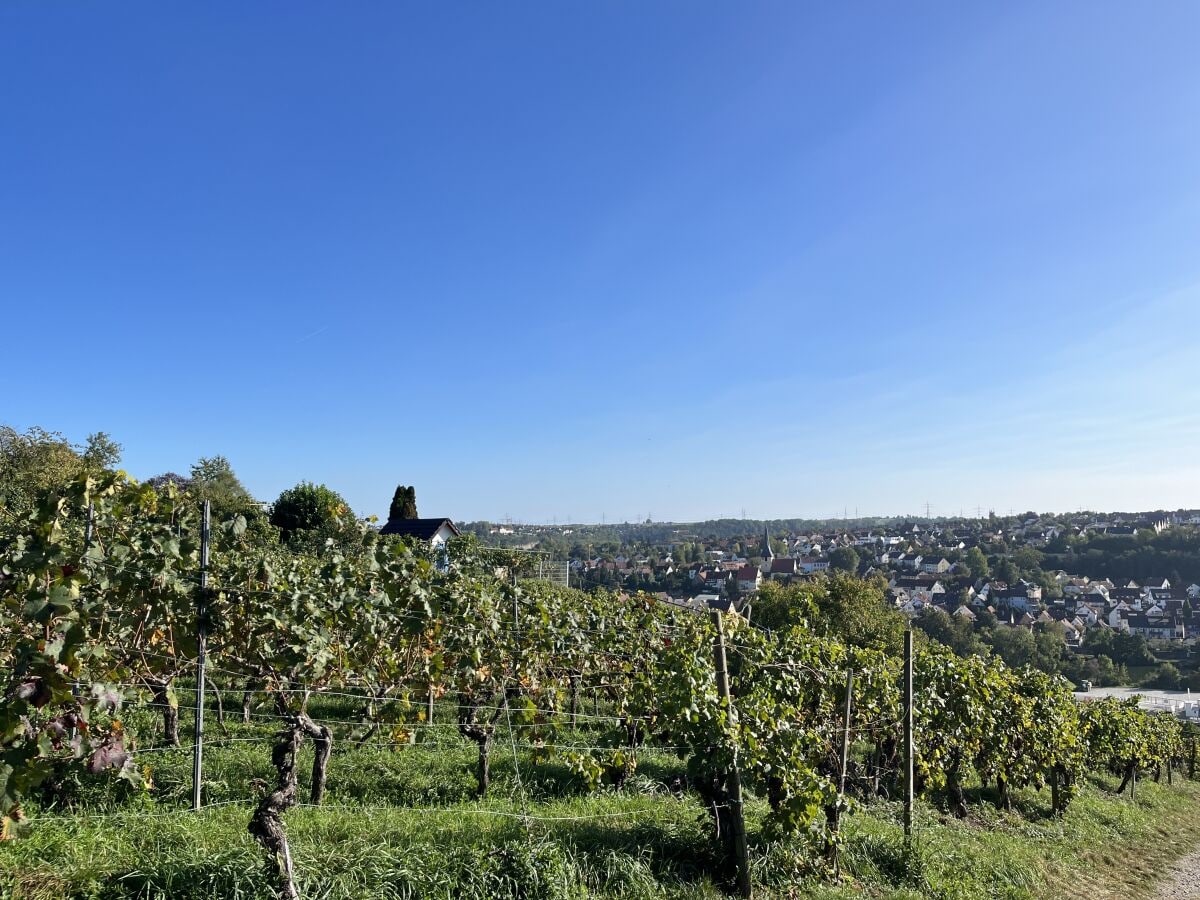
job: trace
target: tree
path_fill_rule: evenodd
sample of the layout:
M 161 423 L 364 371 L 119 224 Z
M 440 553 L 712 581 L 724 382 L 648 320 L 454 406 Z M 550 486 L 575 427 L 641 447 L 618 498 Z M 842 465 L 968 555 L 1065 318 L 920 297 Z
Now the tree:
M 838 547 L 829 554 L 830 568 L 855 574 L 858 570 L 860 563 L 860 559 L 857 552 L 851 547 Z
M 968 548 L 965 554 L 964 561 L 969 570 L 972 577 L 978 579 L 986 579 L 990 573 L 990 568 L 986 556 L 978 546 Z
M 157 491 L 162 491 L 166 489 L 168 485 L 174 485 L 179 492 L 184 492 L 190 489 L 192 483 L 192 479 L 174 472 L 168 472 L 146 479 L 144 483 Z
M 392 521 L 414 519 L 419 518 L 415 497 L 415 486 L 398 485 L 395 490 L 389 510 L 388 520 Z
M 1159 666 L 1153 682 L 1154 686 L 1162 689 L 1171 690 L 1178 690 L 1182 685 L 1182 676 L 1180 671 L 1177 666 L 1170 662 L 1164 662 Z
M 853 646 L 882 650 L 898 654 L 902 648 L 906 619 L 903 613 L 885 602 L 884 589 L 880 582 L 863 580 L 847 573 L 832 571 L 817 583 L 813 595 L 816 606 L 816 615 L 814 622 L 818 629 Z
M 49 491 L 61 489 L 83 474 L 95 474 L 114 465 L 119 458 L 120 448 L 102 432 L 91 435 L 85 448 L 81 450 L 59 433 L 33 427 L 23 433 L 8 426 L 0 426 L 0 507 L 17 513 L 31 510 Z
M 1039 571 L 1044 557 L 1040 551 L 1029 545 L 1023 545 L 1013 552 L 1012 557 L 1013 563 L 1021 570 L 1027 572 L 1032 572 Z
M 998 627 L 994 632 L 992 638 L 992 645 L 996 653 L 1010 666 L 1015 667 L 1032 664 L 1036 651 L 1036 644 L 1033 634 L 1027 629 L 1020 627 Z
M 1016 566 L 1010 558 L 1002 558 L 996 568 L 996 577 L 1000 580 L 1010 585 L 1017 581 L 1020 574 Z
M 114 469 L 120 461 L 122 450 L 122 446 L 116 442 L 106 433 L 101 431 L 89 435 L 81 457 L 86 469 L 92 472 Z
M 285 542 L 298 532 L 324 529 L 330 526 L 338 527 L 353 518 L 352 510 L 341 496 L 323 484 L 317 485 L 310 482 L 302 482 L 294 487 L 283 491 L 273 505 L 269 523 L 279 528 Z
M 191 468 L 191 478 L 190 489 L 199 500 L 210 500 L 214 521 L 224 521 L 241 514 L 250 519 L 260 513 L 257 504 L 235 474 L 227 458 L 219 455 L 212 457 L 201 457 Z

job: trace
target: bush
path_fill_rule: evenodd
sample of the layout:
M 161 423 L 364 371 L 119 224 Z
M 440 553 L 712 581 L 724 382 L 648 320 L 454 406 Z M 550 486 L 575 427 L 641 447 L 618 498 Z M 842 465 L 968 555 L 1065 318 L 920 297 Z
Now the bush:
M 310 482 L 304 482 L 282 492 L 272 508 L 270 523 L 281 530 L 283 539 L 288 541 L 295 532 L 321 529 L 331 525 L 339 525 L 353 519 L 353 512 L 341 496 L 324 485 L 317 485 Z

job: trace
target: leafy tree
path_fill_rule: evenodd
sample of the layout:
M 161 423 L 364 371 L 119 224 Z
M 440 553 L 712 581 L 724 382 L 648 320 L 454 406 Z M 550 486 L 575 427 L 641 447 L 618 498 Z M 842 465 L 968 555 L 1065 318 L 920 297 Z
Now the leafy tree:
M 988 577 L 990 573 L 990 569 L 987 558 L 980 548 L 976 546 L 968 549 L 965 554 L 964 561 L 969 570 L 972 577 L 979 579 Z
M 847 573 L 831 571 L 828 575 L 814 582 L 813 598 L 816 608 L 814 627 L 857 647 L 877 649 L 896 654 L 901 652 L 906 621 L 905 616 L 885 601 L 883 587 L 880 582 L 863 580 Z
M 164 490 L 169 485 L 174 485 L 177 491 L 184 492 L 189 490 L 192 483 L 192 479 L 174 472 L 168 472 L 146 479 L 144 483 L 158 491 Z
M 1029 545 L 1023 545 L 1014 551 L 1011 558 L 1014 564 L 1023 571 L 1030 572 L 1040 571 L 1041 564 L 1044 558 L 1042 553 L 1035 548 Z
M 390 505 L 388 517 L 389 521 L 405 520 L 419 518 L 415 497 L 415 486 L 397 485 Z
M 91 472 L 113 469 L 120 463 L 122 447 L 105 432 L 97 432 L 88 436 L 86 443 L 81 456 L 85 469 Z
M 95 474 L 114 467 L 119 462 L 121 449 L 105 432 L 91 434 L 82 448 L 76 446 L 59 433 L 34 427 L 22 433 L 9 426 L 0 426 L 0 507 L 17 513 L 31 510 L 47 493 L 62 489 L 82 475 Z
M 212 457 L 201 457 L 191 468 L 190 491 L 200 500 L 209 499 L 214 520 L 223 521 L 242 515 L 248 519 L 256 517 L 260 511 L 257 504 L 233 471 L 227 458 L 219 455 Z
M 852 574 L 857 573 L 860 563 L 860 559 L 858 554 L 853 547 L 838 547 L 830 553 L 830 568 L 851 573 Z
M 754 601 L 751 615 L 754 623 L 769 630 L 782 630 L 810 622 L 815 614 L 812 583 L 804 583 L 783 585 L 778 582 L 770 581 L 763 584 Z
M 1020 574 L 1017 567 L 1012 560 L 1006 557 L 1001 559 L 995 570 L 996 577 L 1000 580 L 1010 585 L 1017 581 Z
M 302 482 L 294 487 L 283 491 L 273 505 L 269 522 L 281 530 L 282 538 L 286 541 L 299 532 L 337 528 L 353 519 L 352 510 L 341 496 L 323 484 L 319 485 L 308 482 Z
M 1151 651 L 1145 638 L 1137 635 L 1121 632 L 1113 635 L 1112 642 L 1112 658 L 1117 665 L 1134 666 L 1141 666 L 1152 665 L 1158 661 Z
M 992 645 L 995 652 L 1010 666 L 1017 667 L 1031 664 L 1034 660 L 1036 652 L 1036 643 L 1033 635 L 1029 630 L 1019 627 L 998 627 L 992 634 Z
M 963 657 L 979 655 L 987 655 L 987 648 L 975 632 L 969 619 L 962 616 L 952 615 L 936 607 L 930 607 L 914 620 L 914 625 L 932 639 L 941 643 L 953 650 L 956 654 Z
M 1159 666 L 1153 681 L 1154 686 L 1161 689 L 1172 690 L 1177 690 L 1181 688 L 1183 684 L 1183 677 L 1178 667 L 1174 664 L 1170 662 L 1164 662 Z

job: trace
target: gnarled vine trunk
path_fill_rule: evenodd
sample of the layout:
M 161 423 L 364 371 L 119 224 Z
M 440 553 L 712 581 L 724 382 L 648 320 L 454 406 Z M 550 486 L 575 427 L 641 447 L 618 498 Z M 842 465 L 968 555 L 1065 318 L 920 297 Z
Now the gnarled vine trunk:
M 1136 789 L 1136 763 L 1131 761 L 1126 764 L 1123 774 L 1123 778 L 1118 788 L 1117 793 L 1123 793 L 1128 786 L 1132 797 Z
M 331 736 L 328 727 L 316 725 L 304 712 L 288 716 L 288 723 L 276 736 L 276 742 L 272 750 L 272 761 L 278 774 L 278 787 L 260 802 L 247 829 L 269 854 L 268 865 L 269 872 L 283 900 L 300 900 L 295 882 L 293 861 L 282 815 L 295 804 L 297 786 L 296 757 L 305 736 L 313 738 L 317 747 L 312 790 L 313 802 L 319 802 L 318 789 L 324 792 L 324 769 L 328 761 Z
M 216 707 L 216 718 L 219 729 L 224 737 L 229 737 L 225 719 L 225 711 L 223 701 L 223 694 L 216 683 L 210 680 L 210 686 L 213 693 Z
M 947 790 L 950 800 L 952 812 L 959 818 L 965 818 L 968 813 L 966 802 L 961 781 L 961 759 L 955 758 L 947 770 L 946 776 L 947 782 Z
M 463 704 L 459 706 L 459 730 L 461 734 L 477 744 L 478 754 L 476 769 L 477 785 L 476 796 L 480 799 L 485 798 L 490 782 L 490 758 L 496 726 L 506 707 L 501 705 L 501 701 L 506 700 L 508 694 L 502 689 L 491 697 L 487 703 Z M 485 706 L 489 708 L 490 715 L 480 722 L 479 714 Z
M 737 875 L 737 852 L 734 819 L 732 805 L 732 796 L 725 773 L 708 772 L 692 780 L 693 785 L 705 803 L 711 816 L 722 862 L 722 877 L 731 882 Z M 771 800 L 773 807 L 782 801 L 778 791 Z
M 997 803 L 1000 808 L 1006 811 L 1011 811 L 1012 807 L 1011 795 L 1010 795 L 1007 775 L 1004 773 L 997 773 L 996 778 L 997 796 Z
M 178 702 L 170 689 L 170 679 L 148 679 L 146 683 L 151 691 L 154 704 L 160 709 L 163 721 L 164 741 L 166 745 L 180 747 Z

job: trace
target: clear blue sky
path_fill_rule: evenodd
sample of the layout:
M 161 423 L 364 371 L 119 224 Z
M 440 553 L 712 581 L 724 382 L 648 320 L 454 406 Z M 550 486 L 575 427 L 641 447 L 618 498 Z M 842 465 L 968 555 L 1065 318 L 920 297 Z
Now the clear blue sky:
M 267 500 L 302 478 L 329 484 L 363 514 L 384 513 L 396 483 L 415 483 L 422 514 L 527 521 L 815 515 L 969 510 L 1200 507 L 1200 3 L 809 3 L 57 3 L 11 0 L 0 5 L 0 422 L 60 430 L 74 439 L 105 429 L 125 445 L 124 465 L 137 477 L 186 468 L 200 455 L 225 454 L 253 493 Z

